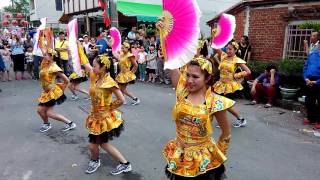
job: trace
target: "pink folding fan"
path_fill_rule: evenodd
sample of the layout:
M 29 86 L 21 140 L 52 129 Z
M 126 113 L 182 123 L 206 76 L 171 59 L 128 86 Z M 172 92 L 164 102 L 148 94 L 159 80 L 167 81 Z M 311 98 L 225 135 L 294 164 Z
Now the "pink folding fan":
M 114 27 L 111 27 L 109 31 L 110 33 L 110 35 L 112 39 L 112 51 L 114 52 L 118 52 L 121 48 L 121 35 L 118 29 Z
M 198 39 L 200 36 L 200 28 L 199 24 L 200 14 L 201 14 L 196 0 L 163 0 L 163 19 L 162 17 L 163 26 L 160 31 L 161 46 L 166 60 L 164 69 L 176 69 L 181 67 L 191 61 L 197 51 Z
M 222 14 L 219 20 L 217 30 L 213 36 L 212 40 L 212 44 L 211 47 L 215 49 L 219 49 L 224 47 L 229 41 L 233 39 L 233 35 L 236 27 L 236 23 L 235 18 L 233 15 L 226 14 Z

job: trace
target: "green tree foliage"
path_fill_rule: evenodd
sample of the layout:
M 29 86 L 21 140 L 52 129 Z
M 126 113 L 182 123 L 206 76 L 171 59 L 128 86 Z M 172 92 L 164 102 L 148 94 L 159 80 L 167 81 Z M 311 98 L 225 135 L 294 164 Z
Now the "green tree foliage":
M 10 5 L 6 7 L 4 7 L 4 11 L 6 12 L 15 13 L 22 13 L 26 14 L 29 13 L 29 1 L 27 0 L 11 0 L 11 5 Z
M 320 31 L 320 23 L 314 22 L 306 22 L 298 26 L 300 29 L 312 29 L 316 31 Z

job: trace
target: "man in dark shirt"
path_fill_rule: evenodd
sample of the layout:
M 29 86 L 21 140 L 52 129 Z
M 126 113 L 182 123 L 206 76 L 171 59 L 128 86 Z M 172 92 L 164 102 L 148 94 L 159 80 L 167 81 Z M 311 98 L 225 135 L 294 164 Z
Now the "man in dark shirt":
M 314 124 L 315 129 L 320 129 L 320 46 L 319 42 L 320 36 L 319 32 L 312 32 L 310 40 L 311 40 L 311 47 L 307 49 L 309 50 L 308 54 L 308 58 L 305 64 L 303 73 L 306 84 L 306 98 L 305 103 L 307 111 L 307 119 L 304 120 L 304 124 Z
M 259 101 L 261 96 L 263 95 L 267 95 L 268 99 L 268 101 L 266 105 L 265 104 L 265 108 L 269 108 L 272 107 L 274 100 L 275 100 L 277 87 L 279 84 L 279 77 L 277 73 L 276 72 L 277 70 L 275 66 L 273 65 L 269 65 L 266 69 L 264 73 L 262 73 L 259 77 L 255 79 L 252 86 L 251 93 L 253 97 L 254 100 L 250 103 L 253 105 L 257 104 Z

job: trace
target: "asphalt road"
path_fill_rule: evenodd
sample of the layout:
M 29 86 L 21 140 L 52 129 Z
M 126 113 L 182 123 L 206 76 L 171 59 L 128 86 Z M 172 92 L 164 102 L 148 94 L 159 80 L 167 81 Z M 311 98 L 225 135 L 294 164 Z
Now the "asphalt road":
M 175 100 L 174 91 L 168 86 L 137 83 L 128 87 L 143 101 L 137 106 L 125 105 L 119 109 L 124 112 L 124 118 L 126 122 L 125 130 L 119 138 L 112 142 L 125 156 L 133 164 L 133 172 L 116 176 L 108 174 L 118 163 L 105 153 L 101 153 L 102 166 L 98 171 L 91 175 L 84 174 L 89 158 L 87 138 L 87 133 L 84 124 L 90 102 L 85 100 L 83 95 L 78 101 L 67 100 L 64 104 L 56 107 L 56 111 L 60 112 L 77 123 L 77 129 L 67 132 L 61 132 L 64 124 L 52 120 L 53 128 L 45 133 L 40 133 L 39 129 L 41 125 L 40 119 L 36 113 L 37 104 L 36 99 L 41 91 L 38 81 L 27 81 L 0 83 L 0 129 L 0 180 L 100 180 L 104 179 L 113 180 L 158 180 L 165 179 L 164 172 L 165 162 L 161 153 L 163 147 L 168 140 L 175 137 L 175 127 L 171 117 L 171 108 Z M 303 115 L 277 108 L 265 109 L 261 106 L 252 106 L 246 105 L 249 101 L 239 100 L 236 106 L 248 120 L 248 126 L 244 128 L 232 129 L 232 142 L 227 163 L 227 175 L 229 180 L 320 180 L 320 139 L 310 133 L 311 127 L 300 124 Z M 214 138 L 219 134 L 219 129 L 214 128 Z M 70 98 L 70 91 L 65 93 Z M 230 116 L 230 121 L 235 119 Z M 89 84 L 83 84 L 85 88 Z

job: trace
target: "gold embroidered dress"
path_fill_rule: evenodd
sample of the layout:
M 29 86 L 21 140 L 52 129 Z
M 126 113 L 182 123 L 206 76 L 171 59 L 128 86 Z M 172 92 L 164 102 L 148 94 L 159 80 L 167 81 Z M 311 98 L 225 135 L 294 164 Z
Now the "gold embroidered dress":
M 205 104 L 193 104 L 187 100 L 188 93 L 185 87 L 186 85 L 186 78 L 181 76 L 176 91 L 177 101 L 172 113 L 176 124 L 176 139 L 169 141 L 163 150 L 163 154 L 167 162 L 167 170 L 173 174 L 185 177 L 195 177 L 199 175 L 204 174 L 208 171 L 219 167 L 227 160 L 226 155 L 228 147 L 229 146 L 220 141 L 217 145 L 211 136 L 212 132 L 212 122 L 214 113 L 220 111 L 230 108 L 234 105 L 234 101 L 228 99 L 222 96 L 212 93 L 211 88 L 207 90 L 205 98 Z
M 233 93 L 238 90 L 242 90 L 243 88 L 240 81 L 238 81 L 235 77 L 237 66 L 239 64 L 246 64 L 246 62 L 240 58 L 239 58 L 236 56 L 235 56 L 231 59 L 233 60 L 227 59 L 227 54 L 224 53 L 222 56 L 222 60 L 219 66 L 220 73 L 220 77 L 219 81 L 216 82 L 213 87 L 214 88 L 214 92 L 225 95 L 231 93 Z
M 58 83 L 56 83 L 56 73 L 59 72 L 63 72 L 61 68 L 53 61 L 49 61 L 45 59 L 43 59 L 40 67 L 40 73 L 39 71 L 40 76 L 40 80 L 43 90 L 38 100 L 40 104 L 44 104 L 49 102 L 53 102 L 53 106 L 57 100 L 62 97 L 66 98 L 65 97 L 63 92 L 66 86 L 66 84 Z
M 129 52 L 125 54 L 122 51 L 120 55 L 119 65 L 120 69 L 120 73 L 117 75 L 116 80 L 118 83 L 125 84 L 130 82 L 136 79 L 136 77 L 134 73 L 130 69 L 132 65 L 130 58 L 134 57 L 134 55 L 130 53 Z
M 118 128 L 119 126 L 123 124 L 121 113 L 115 109 L 112 109 L 111 105 L 112 103 L 112 93 L 111 88 L 115 87 L 118 88 L 117 84 L 112 78 L 109 74 L 106 74 L 100 82 L 96 84 L 96 79 L 94 74 L 92 71 L 90 74 L 90 84 L 89 95 L 90 93 L 92 103 L 91 112 L 86 120 L 86 127 L 91 135 L 101 135 L 102 133 L 109 132 L 114 129 Z

